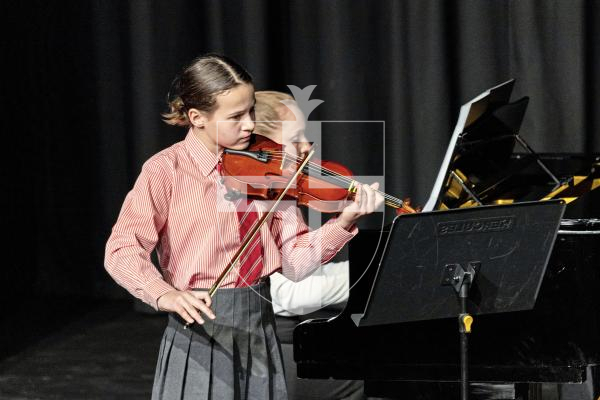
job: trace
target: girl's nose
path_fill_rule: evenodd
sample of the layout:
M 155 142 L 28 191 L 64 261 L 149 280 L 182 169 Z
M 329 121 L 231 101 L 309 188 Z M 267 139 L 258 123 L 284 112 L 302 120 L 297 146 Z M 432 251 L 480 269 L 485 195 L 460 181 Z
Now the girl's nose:
M 311 143 L 307 142 L 299 142 L 295 145 L 297 145 L 297 149 L 299 154 L 301 155 L 305 155 L 306 154 L 310 151 L 311 145 Z
M 253 119 L 250 115 L 247 115 L 242 121 L 242 130 L 247 131 L 253 131 L 255 126 L 255 123 Z

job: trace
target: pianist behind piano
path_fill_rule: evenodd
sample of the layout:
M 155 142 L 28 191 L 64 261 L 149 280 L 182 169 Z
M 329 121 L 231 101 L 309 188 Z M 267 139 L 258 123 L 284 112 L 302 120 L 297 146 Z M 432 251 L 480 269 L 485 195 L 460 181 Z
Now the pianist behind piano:
M 321 267 L 310 276 L 299 282 L 292 282 L 279 273 L 271 274 L 271 293 L 276 320 L 278 336 L 281 342 L 289 399 L 339 399 L 356 400 L 364 398 L 363 381 L 343 380 L 310 380 L 297 378 L 295 363 L 293 357 L 293 329 L 301 320 L 300 316 L 319 311 L 323 315 L 331 315 L 339 313 L 341 304 L 347 300 L 349 288 L 349 266 L 347 261 L 331 262 Z M 310 146 L 304 132 L 305 124 L 302 119 L 297 120 L 295 115 L 302 115 L 300 109 L 292 103 L 293 97 L 285 93 L 273 91 L 257 91 L 255 95 L 256 124 L 255 132 L 283 145 L 285 150 L 295 155 L 305 153 Z M 284 130 L 282 121 L 286 121 Z

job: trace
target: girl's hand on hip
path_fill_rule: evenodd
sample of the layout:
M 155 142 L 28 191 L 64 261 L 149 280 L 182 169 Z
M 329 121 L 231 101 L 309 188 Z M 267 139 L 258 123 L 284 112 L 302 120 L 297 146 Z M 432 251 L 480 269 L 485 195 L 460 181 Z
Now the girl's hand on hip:
M 176 313 L 189 324 L 196 322 L 200 324 L 205 323 L 199 312 L 200 311 L 211 319 L 217 318 L 210 307 L 212 301 L 207 291 L 185 291 L 173 290 L 163 295 L 158 299 L 157 303 L 159 310 Z

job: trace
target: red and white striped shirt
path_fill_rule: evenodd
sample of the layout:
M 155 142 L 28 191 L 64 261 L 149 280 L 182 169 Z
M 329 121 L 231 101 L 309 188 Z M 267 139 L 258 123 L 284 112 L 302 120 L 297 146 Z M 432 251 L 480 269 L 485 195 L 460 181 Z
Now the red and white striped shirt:
M 158 298 L 172 289 L 210 288 L 240 246 L 239 223 L 234 203 L 223 198 L 226 192 L 216 168 L 218 156 L 208 150 L 200 140 L 190 131 L 184 140 L 156 154 L 146 162 L 132 190 L 128 193 L 106 246 L 105 265 L 108 272 L 117 282 L 135 296 L 156 308 Z M 282 269 L 283 275 L 294 281 L 301 280 L 330 259 L 357 233 L 356 227 L 351 233 L 331 221 L 310 232 L 294 202 L 283 202 L 260 230 L 263 247 L 263 277 Z M 235 287 L 237 275 L 233 270 L 220 287 Z M 160 272 L 151 262 L 151 253 L 156 248 L 159 256 Z M 255 201 L 259 214 L 267 209 L 267 202 Z

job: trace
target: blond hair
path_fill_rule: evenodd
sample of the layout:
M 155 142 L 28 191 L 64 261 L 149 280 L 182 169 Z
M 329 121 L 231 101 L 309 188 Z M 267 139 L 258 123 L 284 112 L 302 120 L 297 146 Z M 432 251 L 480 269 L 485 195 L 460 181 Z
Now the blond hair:
M 285 100 L 295 100 L 292 96 L 286 93 L 275 91 L 256 91 L 255 96 L 256 101 L 255 108 L 255 120 L 257 121 L 255 125 L 255 131 L 260 134 L 267 134 L 272 133 L 281 128 L 282 124 L 281 111 L 281 107 L 287 107 L 280 101 Z

